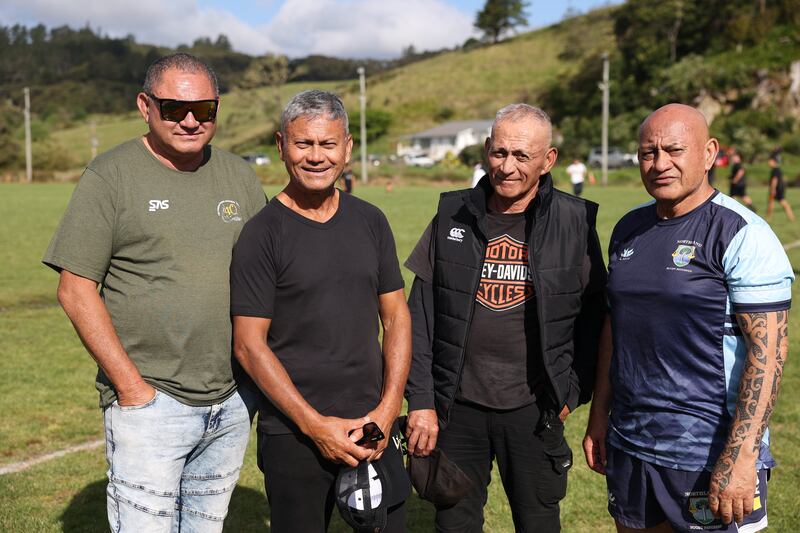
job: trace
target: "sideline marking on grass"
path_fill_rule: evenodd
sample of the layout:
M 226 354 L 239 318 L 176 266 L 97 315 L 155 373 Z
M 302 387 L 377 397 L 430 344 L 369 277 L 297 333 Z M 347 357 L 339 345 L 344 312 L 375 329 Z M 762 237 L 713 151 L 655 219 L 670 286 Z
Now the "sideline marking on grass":
M 8 474 L 21 472 L 41 463 L 73 453 L 81 451 L 91 450 L 99 447 L 105 444 L 105 439 L 98 439 L 57 451 L 46 454 L 26 460 L 0 467 L 0 475 L 4 475 Z
M 789 250 L 795 248 L 800 247 L 800 240 L 796 240 L 783 246 L 784 250 Z

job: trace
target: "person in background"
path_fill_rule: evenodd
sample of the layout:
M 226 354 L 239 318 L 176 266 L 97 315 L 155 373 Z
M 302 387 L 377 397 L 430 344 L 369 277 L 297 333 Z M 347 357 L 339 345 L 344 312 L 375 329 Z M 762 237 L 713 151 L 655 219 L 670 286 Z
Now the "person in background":
M 570 182 L 573 188 L 573 194 L 576 196 L 581 196 L 586 176 L 588 171 L 589 184 L 593 184 L 595 182 L 595 178 L 593 174 L 589 172 L 585 164 L 581 162 L 579 158 L 575 158 L 571 164 L 565 169 L 570 178 Z
M 770 156 L 768 163 L 771 169 L 769 181 L 769 185 L 768 202 L 766 215 L 766 219 L 770 220 L 773 214 L 775 201 L 777 201 L 783 208 L 789 221 L 794 221 L 795 219 L 791 206 L 785 197 L 785 184 L 782 171 L 779 162 L 779 153 L 773 152 Z
M 477 185 L 480 180 L 486 173 L 481 162 L 476 161 L 473 167 L 473 173 L 470 187 L 473 188 Z
M 752 200 L 747 194 L 746 169 L 744 165 L 740 154 L 736 151 L 732 151 L 730 156 L 732 161 L 730 179 L 730 197 L 737 198 L 741 198 L 742 203 L 750 209 L 755 212 L 756 210 Z
M 346 192 L 351 194 L 353 190 L 354 174 L 352 168 L 350 164 L 347 164 L 342 174 L 342 180 L 344 181 L 345 191 Z

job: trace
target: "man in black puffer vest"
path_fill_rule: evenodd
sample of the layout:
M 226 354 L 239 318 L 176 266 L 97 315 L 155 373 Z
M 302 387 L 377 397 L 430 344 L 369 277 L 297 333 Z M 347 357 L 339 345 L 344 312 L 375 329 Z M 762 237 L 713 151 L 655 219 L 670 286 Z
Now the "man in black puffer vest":
M 474 489 L 454 507 L 437 507 L 436 531 L 467 533 L 481 531 L 492 462 L 496 457 L 517 531 L 560 531 L 559 502 L 565 495 L 572 453 L 564 438 L 563 420 L 575 407 L 591 399 L 600 333 L 606 317 L 605 288 L 606 272 L 595 228 L 597 205 L 554 189 L 549 172 L 557 159 L 557 150 L 551 146 L 552 126 L 546 112 L 526 104 L 512 104 L 499 111 L 485 145 L 490 171 L 475 188 L 442 194 L 437 212 L 405 265 L 416 274 L 409 301 L 413 323 L 413 361 L 405 393 L 409 404 L 408 452 L 424 457 L 437 445 L 474 481 Z

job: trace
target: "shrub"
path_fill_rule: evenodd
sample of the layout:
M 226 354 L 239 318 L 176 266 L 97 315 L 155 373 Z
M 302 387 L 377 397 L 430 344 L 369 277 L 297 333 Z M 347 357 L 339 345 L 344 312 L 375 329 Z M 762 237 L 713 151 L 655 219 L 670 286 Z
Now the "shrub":
M 486 163 L 484 146 L 481 144 L 475 144 L 463 148 L 458 155 L 458 160 L 465 166 L 472 167 L 477 162 L 481 162 L 485 167 Z

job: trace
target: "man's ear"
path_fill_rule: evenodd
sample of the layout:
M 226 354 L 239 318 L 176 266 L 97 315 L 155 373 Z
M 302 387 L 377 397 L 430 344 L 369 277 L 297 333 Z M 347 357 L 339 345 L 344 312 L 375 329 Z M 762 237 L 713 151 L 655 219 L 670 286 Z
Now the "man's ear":
M 705 171 L 708 172 L 715 164 L 716 158 L 719 151 L 719 141 L 715 138 L 710 138 L 707 142 L 705 146 Z
M 557 160 L 558 154 L 558 150 L 554 147 L 550 147 L 547 152 L 545 158 L 546 158 L 546 162 L 544 170 L 545 173 L 549 172 L 555 164 Z
M 349 163 L 351 159 L 352 150 L 354 143 L 353 138 L 351 134 L 347 134 L 346 147 L 346 154 L 345 163 Z
M 150 99 L 145 93 L 141 92 L 137 96 L 137 106 L 145 122 L 149 124 L 149 115 L 150 114 L 149 103 Z
M 282 132 L 279 131 L 275 132 L 275 141 L 279 154 L 281 161 L 286 161 L 284 160 L 283 149 L 283 137 Z

